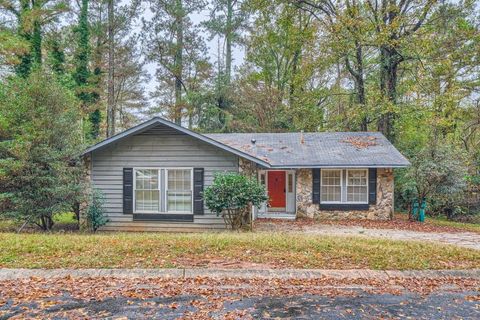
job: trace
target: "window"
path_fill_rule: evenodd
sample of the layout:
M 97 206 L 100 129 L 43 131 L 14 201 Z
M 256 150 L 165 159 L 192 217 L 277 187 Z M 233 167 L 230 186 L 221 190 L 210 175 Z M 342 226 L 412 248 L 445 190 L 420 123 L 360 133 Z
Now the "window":
M 342 198 L 341 196 L 342 192 L 342 170 L 327 170 L 323 169 L 325 170 L 321 170 L 321 202 L 327 203 L 330 202 L 341 202 Z
M 147 169 L 135 170 L 135 212 L 159 212 L 160 196 L 158 173 L 158 170 Z
M 345 203 L 368 204 L 368 169 L 321 169 L 321 203 Z
M 135 173 L 134 178 L 135 182 L 134 187 L 134 213 L 160 213 L 164 212 L 177 213 L 193 213 L 192 207 L 193 191 L 192 183 L 193 171 L 191 168 L 187 169 L 167 169 L 159 168 L 149 169 L 135 169 Z
M 347 187 L 347 202 L 366 203 L 368 202 L 368 187 L 367 170 L 361 169 L 363 170 L 347 170 L 347 179 L 346 183 Z
M 260 176 L 260 183 L 265 186 L 266 182 L 266 177 L 264 173 L 261 173 Z
M 192 169 L 167 169 L 167 212 L 192 212 Z
M 288 176 L 287 184 L 288 186 L 288 193 L 293 193 L 293 174 L 289 173 Z

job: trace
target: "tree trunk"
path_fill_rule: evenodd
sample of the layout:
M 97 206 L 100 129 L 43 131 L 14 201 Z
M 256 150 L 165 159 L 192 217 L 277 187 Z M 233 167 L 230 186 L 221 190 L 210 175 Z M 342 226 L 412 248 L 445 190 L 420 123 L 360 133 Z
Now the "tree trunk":
M 365 109 L 366 109 L 365 81 L 364 71 L 363 56 L 363 47 L 358 41 L 354 41 L 355 47 L 354 67 L 351 65 L 348 55 L 345 59 L 346 68 L 351 75 L 354 81 L 355 95 L 355 103 L 361 106 L 365 113 L 362 118 L 360 125 L 360 131 L 368 131 L 368 115 Z
M 41 26 L 39 21 L 35 21 L 33 27 L 33 32 L 31 44 L 31 48 L 33 55 L 33 60 L 34 66 L 38 68 L 42 65 L 42 43 Z
M 43 231 L 48 231 L 52 229 L 54 223 L 51 217 L 50 216 L 42 215 L 41 214 L 40 221 L 40 226 Z
M 40 218 L 40 226 L 43 231 L 46 231 L 47 229 L 47 225 L 45 219 L 46 218 L 42 215 Z
M 30 73 L 32 65 L 33 59 L 32 55 L 34 51 L 33 48 L 33 34 L 26 26 L 25 18 L 31 10 L 30 3 L 29 1 L 21 1 L 20 4 L 21 4 L 19 18 L 19 24 L 18 33 L 20 37 L 30 44 L 30 51 L 20 54 L 20 63 L 15 66 L 15 73 L 19 76 L 26 78 Z
M 75 201 L 72 206 L 72 211 L 74 212 L 76 220 L 77 220 L 78 227 L 80 230 L 80 203 L 79 201 Z
M 395 105 L 397 104 L 397 80 L 398 66 L 402 59 L 395 49 L 391 49 L 384 46 L 381 49 L 380 57 L 381 61 L 380 80 L 380 88 L 385 102 Z M 378 120 L 377 125 L 378 130 L 382 132 L 390 141 L 394 142 L 395 138 L 393 129 L 394 125 L 395 115 L 393 111 L 387 111 L 381 115 Z
M 296 87 L 295 85 L 296 77 L 298 70 L 298 66 L 300 59 L 301 49 L 297 48 L 294 53 L 294 56 L 292 62 L 292 69 L 289 88 L 289 101 L 290 107 L 294 107 L 293 106 L 295 99 Z
M 107 87 L 108 85 L 107 94 L 107 137 L 112 137 L 115 133 L 115 124 L 116 120 L 115 117 L 116 113 L 115 102 L 114 79 L 114 5 L 113 0 L 108 0 L 108 80 Z
M 182 85 L 183 63 L 183 20 L 184 16 L 182 0 L 177 0 L 176 21 L 176 50 L 174 58 L 175 74 L 175 104 L 174 117 L 175 123 L 180 125 L 182 120 Z
M 362 120 L 360 127 L 361 131 L 368 131 L 368 115 L 365 109 L 366 109 L 365 87 L 364 78 L 363 55 L 363 49 L 360 44 L 356 43 L 356 56 L 355 54 L 356 62 L 357 75 L 356 82 L 356 99 L 358 104 L 362 106 L 364 113 Z
M 231 81 L 232 55 L 232 46 L 233 28 L 232 24 L 233 10 L 233 5 L 232 0 L 227 0 L 227 6 L 226 29 L 226 55 L 225 59 L 226 79 L 226 85 L 228 86 L 229 85 Z

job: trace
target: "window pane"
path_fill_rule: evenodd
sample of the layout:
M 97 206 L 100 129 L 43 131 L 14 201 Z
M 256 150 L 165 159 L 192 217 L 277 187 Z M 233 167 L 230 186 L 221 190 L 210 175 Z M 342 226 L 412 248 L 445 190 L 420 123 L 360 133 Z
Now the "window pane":
M 159 184 L 158 179 L 158 170 L 150 169 L 143 169 L 141 170 L 136 170 L 135 181 L 135 211 L 142 212 L 148 211 L 159 212 L 159 192 L 158 188 Z
M 341 202 L 341 170 L 322 170 L 321 187 L 321 202 Z
M 168 170 L 168 190 L 190 190 L 191 188 L 191 170 Z
M 368 202 L 367 170 L 348 170 L 347 181 L 347 202 Z
M 137 170 L 136 173 L 136 189 L 139 190 L 145 190 L 158 189 L 158 170 L 153 170 L 149 169 L 147 170 Z
M 288 192 L 291 193 L 293 192 L 293 176 L 292 174 L 288 174 Z
M 135 195 L 135 203 L 136 211 L 153 211 L 158 212 L 159 210 L 159 191 L 157 190 L 152 190 L 148 191 L 146 190 L 136 190 Z
M 167 189 L 167 211 L 172 212 L 192 212 L 192 190 L 191 186 L 192 170 L 186 170 L 180 169 L 178 170 L 168 170 Z
M 168 201 L 167 199 L 168 212 L 169 211 L 192 212 L 192 206 L 191 208 L 192 202 L 191 204 L 192 200 L 191 192 L 183 192 L 169 191 L 167 194 Z

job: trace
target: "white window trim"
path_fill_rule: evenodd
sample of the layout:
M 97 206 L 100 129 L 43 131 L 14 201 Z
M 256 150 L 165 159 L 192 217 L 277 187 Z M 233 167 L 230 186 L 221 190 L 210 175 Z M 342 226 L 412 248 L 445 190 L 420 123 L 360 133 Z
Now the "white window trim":
M 322 169 L 320 170 L 321 174 L 320 181 L 320 203 L 325 204 L 342 204 L 344 199 L 343 198 L 343 169 L 337 168 L 333 168 L 329 169 Z M 340 171 L 340 201 L 323 201 L 321 200 L 322 196 L 323 180 L 323 175 L 325 171 Z
M 320 183 L 320 203 L 323 204 L 369 204 L 369 179 L 368 168 L 361 168 L 349 169 L 335 168 L 323 169 L 323 168 L 319 171 L 321 172 Z M 366 173 L 367 196 L 367 200 L 362 202 L 352 201 L 347 201 L 348 194 L 348 172 L 352 170 L 364 170 Z M 324 171 L 340 171 L 341 173 L 340 181 L 341 185 L 341 201 L 322 201 L 323 176 Z M 345 184 L 344 181 L 344 171 L 345 173 Z
M 163 168 L 164 170 L 164 178 L 165 198 L 164 197 L 165 205 L 165 211 L 166 213 L 179 214 L 193 214 L 194 197 L 193 192 L 193 168 L 189 167 L 188 168 L 184 167 L 172 167 L 170 168 Z M 191 174 L 190 175 L 191 203 L 191 211 L 169 211 L 168 208 L 168 171 L 171 170 L 190 170 Z
M 193 214 L 193 204 L 194 200 L 193 189 L 193 167 L 134 167 L 133 170 L 133 199 L 134 214 L 161 214 L 165 213 L 174 214 Z M 191 206 L 192 210 L 190 212 L 182 211 L 167 211 L 167 188 L 168 170 L 191 170 L 191 181 L 192 202 Z M 144 210 L 140 211 L 137 211 L 136 206 L 136 172 L 139 170 L 157 170 L 158 187 L 159 195 L 159 211 L 148 211 Z M 164 170 L 164 180 L 163 187 L 165 191 L 165 195 L 162 200 L 162 196 L 161 170 Z M 165 211 L 161 211 L 162 201 L 165 205 Z
M 368 204 L 369 202 L 369 178 L 368 169 L 346 169 L 346 196 L 347 198 L 345 203 L 354 204 Z M 366 196 L 366 201 L 347 201 L 348 197 L 348 186 L 349 188 L 348 179 L 349 181 L 348 176 L 349 171 L 364 171 L 366 175 L 366 189 L 367 187 Z
M 138 167 L 133 169 L 133 199 L 133 206 L 134 208 L 133 213 L 160 213 L 161 203 L 161 181 L 160 172 L 161 172 L 159 168 Z M 136 190 L 137 192 L 136 183 L 136 175 L 138 170 L 157 170 L 157 177 L 158 181 L 157 185 L 157 189 L 159 193 L 159 201 L 158 208 L 159 206 L 159 211 L 149 210 L 140 210 L 142 211 L 137 210 L 136 205 Z M 154 190 L 156 189 L 152 189 L 150 190 Z

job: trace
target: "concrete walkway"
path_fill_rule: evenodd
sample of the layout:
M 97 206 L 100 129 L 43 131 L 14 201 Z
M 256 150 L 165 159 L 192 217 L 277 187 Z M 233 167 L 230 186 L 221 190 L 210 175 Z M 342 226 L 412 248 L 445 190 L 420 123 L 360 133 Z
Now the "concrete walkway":
M 88 278 L 101 277 L 134 278 L 191 278 L 200 277 L 249 279 L 253 278 L 276 279 L 312 279 L 324 277 L 338 279 L 372 279 L 387 280 L 393 278 L 431 278 L 454 277 L 469 278 L 480 279 L 480 269 L 462 270 L 410 270 L 404 271 L 390 270 L 374 270 L 364 269 L 342 270 L 300 269 L 211 269 L 194 268 L 190 269 L 0 269 L 0 281 L 19 279 L 24 279 L 32 277 L 41 278 L 84 277 Z
M 472 232 L 447 233 L 423 232 L 405 230 L 387 229 L 372 229 L 359 226 L 348 226 L 315 224 L 310 226 L 305 226 L 302 231 L 295 231 L 310 234 L 315 234 L 341 236 L 359 236 L 384 238 L 394 240 L 405 240 L 424 241 L 435 242 L 454 245 L 462 247 L 480 250 L 480 235 Z

